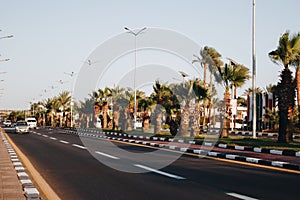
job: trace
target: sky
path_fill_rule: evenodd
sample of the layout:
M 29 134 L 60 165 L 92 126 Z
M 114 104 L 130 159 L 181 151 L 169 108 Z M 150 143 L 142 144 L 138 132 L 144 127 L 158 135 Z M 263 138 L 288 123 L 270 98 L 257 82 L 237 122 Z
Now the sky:
M 0 75 L 0 93 L 0 109 L 30 109 L 30 102 L 35 102 L 58 94 L 64 90 L 71 90 L 76 80 L 76 76 L 72 77 L 66 73 L 74 72 L 79 73 L 85 62 L 96 48 L 104 42 L 117 35 L 124 33 L 124 26 L 134 29 L 145 27 L 151 27 L 172 30 L 182 34 L 196 42 L 201 46 L 211 46 L 221 53 L 224 63 L 227 56 L 252 69 L 252 0 L 195 0 L 177 1 L 165 0 L 139 1 L 131 0 L 123 1 L 79 0 L 49 1 L 27 0 L 1 0 L 0 15 L 0 37 L 14 34 L 13 38 L 0 40 L 0 60 L 10 58 L 8 62 L 0 62 L 0 72 L 8 72 Z M 279 38 L 287 29 L 294 33 L 300 31 L 300 0 L 256 0 L 256 38 L 257 66 L 257 86 L 263 88 L 270 84 L 277 84 L 279 74 L 282 67 L 271 62 L 267 53 L 277 48 Z M 239 89 L 237 93 L 242 94 L 246 88 L 252 87 L 250 79 L 244 87 Z M 59 84 L 60 79 L 65 84 Z

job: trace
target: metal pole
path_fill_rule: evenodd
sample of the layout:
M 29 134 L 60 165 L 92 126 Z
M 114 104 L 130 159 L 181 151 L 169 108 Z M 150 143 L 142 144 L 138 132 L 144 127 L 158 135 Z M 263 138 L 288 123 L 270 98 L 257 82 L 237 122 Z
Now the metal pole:
M 135 57 L 134 74 L 134 123 L 133 127 L 135 131 L 136 127 L 137 115 L 137 111 L 136 107 L 137 105 L 136 98 L 136 73 L 137 57 L 137 37 L 140 33 L 146 29 L 146 27 L 143 28 L 136 32 L 134 32 L 130 29 L 126 27 L 124 29 L 128 31 L 129 31 L 129 33 L 133 34 L 135 38 Z
M 70 115 L 72 115 L 70 116 L 70 120 L 72 120 L 70 122 L 71 129 L 73 127 L 73 124 L 72 121 L 73 121 L 73 99 L 71 95 L 71 103 L 70 104 L 71 104 Z M 71 94 L 72 95 L 72 94 Z
M 252 119 L 253 123 L 252 124 L 253 137 L 254 139 L 257 138 L 256 133 L 256 51 L 255 38 L 256 32 L 255 28 L 256 26 L 255 22 L 256 18 L 255 15 L 256 9 L 255 11 L 256 2 L 257 1 L 253 0 L 253 9 L 252 28 L 252 62 L 253 66 L 252 73 L 252 116 L 253 114 Z
M 135 60 L 134 75 L 134 127 L 132 128 L 136 129 L 137 115 L 136 102 L 137 104 L 136 99 L 136 72 L 137 56 L 137 50 L 136 39 L 137 35 L 135 35 Z

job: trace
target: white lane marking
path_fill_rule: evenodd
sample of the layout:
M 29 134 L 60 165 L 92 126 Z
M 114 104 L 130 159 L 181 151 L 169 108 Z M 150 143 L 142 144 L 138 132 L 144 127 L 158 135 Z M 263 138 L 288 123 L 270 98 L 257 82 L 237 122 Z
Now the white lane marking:
M 246 200 L 259 200 L 255 198 L 254 198 L 239 194 L 235 193 L 225 193 L 228 195 L 239 199 Z
M 113 159 L 121 159 L 115 156 L 110 155 L 102 152 L 96 151 L 94 152 L 96 153 L 103 156 Z
M 34 132 L 32 132 L 35 133 L 40 136 L 41 135 L 43 134 Z
M 42 136 L 47 138 L 48 137 L 50 136 L 46 135 L 42 135 Z
M 58 141 L 65 144 L 69 144 L 69 142 L 62 140 Z
M 50 138 L 50 139 L 55 140 L 57 140 L 57 138 L 51 137 Z
M 86 149 L 88 148 L 77 144 L 72 144 L 72 146 L 82 149 Z
M 166 176 L 172 178 L 180 180 L 186 179 L 186 178 L 172 174 L 165 172 L 155 169 L 142 165 L 138 164 L 134 164 L 134 166 L 150 171 L 158 174 Z

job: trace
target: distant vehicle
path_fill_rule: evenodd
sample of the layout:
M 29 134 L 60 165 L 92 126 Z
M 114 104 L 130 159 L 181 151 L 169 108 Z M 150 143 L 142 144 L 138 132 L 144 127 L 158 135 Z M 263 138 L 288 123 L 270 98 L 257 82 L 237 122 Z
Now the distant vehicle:
M 26 121 L 29 127 L 29 128 L 34 129 L 38 128 L 37 127 L 37 120 L 34 118 L 28 118 L 24 121 Z
M 2 123 L 7 127 L 10 127 L 12 124 L 11 120 L 6 120 Z
M 17 133 L 21 133 L 21 134 L 25 133 L 29 133 L 29 127 L 26 121 L 17 121 L 15 127 L 15 132 Z

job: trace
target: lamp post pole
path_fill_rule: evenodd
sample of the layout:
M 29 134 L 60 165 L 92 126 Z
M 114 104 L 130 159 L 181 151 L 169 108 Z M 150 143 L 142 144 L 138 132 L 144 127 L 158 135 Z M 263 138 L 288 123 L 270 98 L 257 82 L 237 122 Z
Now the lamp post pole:
M 252 63 L 253 67 L 252 72 L 252 116 L 252 124 L 253 138 L 257 138 L 256 133 L 256 43 L 255 39 L 256 33 L 256 15 L 255 17 L 256 9 L 255 11 L 256 2 L 257 1 L 253 0 L 253 4 L 252 27 Z
M 70 110 L 70 116 L 71 114 L 70 119 L 70 125 L 72 129 L 73 125 L 73 104 L 74 106 L 73 97 L 73 78 L 76 73 L 75 72 L 67 73 L 65 71 L 65 74 L 69 75 L 71 77 L 72 81 L 71 88 L 72 86 L 71 91 L 71 95 Z
M 136 39 L 139 34 L 143 32 L 142 31 L 146 30 L 146 27 L 145 27 L 141 29 L 136 32 L 135 32 L 132 30 L 126 27 L 123 28 L 129 32 L 127 33 L 130 33 L 134 35 L 135 39 L 135 56 L 134 73 L 134 124 L 133 128 L 136 129 L 137 115 L 137 111 L 136 107 L 137 109 L 136 94 L 136 72 L 137 56 L 137 44 Z

